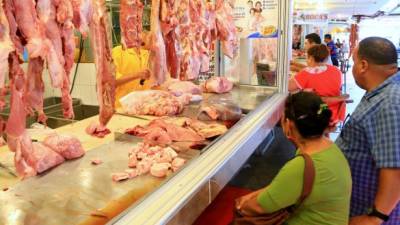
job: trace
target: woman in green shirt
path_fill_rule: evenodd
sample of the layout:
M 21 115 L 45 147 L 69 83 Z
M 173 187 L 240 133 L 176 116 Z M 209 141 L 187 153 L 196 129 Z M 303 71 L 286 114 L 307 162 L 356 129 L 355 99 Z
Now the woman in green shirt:
M 297 154 L 301 153 L 311 155 L 316 172 L 312 191 L 308 197 L 296 210 L 286 222 L 287 225 L 348 225 L 351 188 L 351 176 L 348 164 L 344 156 L 341 151 L 332 141 L 325 137 L 324 133 L 329 124 L 332 113 L 319 97 L 313 93 L 305 92 L 299 92 L 288 97 L 285 106 L 285 110 L 283 118 L 281 122 L 285 134 L 298 148 Z M 257 194 L 257 201 L 265 213 L 271 213 L 295 204 L 298 200 L 302 191 L 305 163 L 303 157 L 296 157 L 284 165 L 270 185 L 265 188 L 250 194 L 242 198 L 237 206 L 239 208 L 247 200 Z

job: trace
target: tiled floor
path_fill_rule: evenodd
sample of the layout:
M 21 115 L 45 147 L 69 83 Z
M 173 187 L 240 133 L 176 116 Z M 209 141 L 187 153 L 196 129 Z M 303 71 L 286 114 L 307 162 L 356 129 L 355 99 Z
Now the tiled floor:
M 230 185 L 253 189 L 258 189 L 264 187 L 269 184 L 280 169 L 286 162 L 294 156 L 295 150 L 294 146 L 284 137 L 282 130 L 276 126 L 275 131 L 276 136 L 275 139 L 264 155 L 255 155 L 251 156 L 247 163 L 235 177 L 231 180 Z M 354 101 L 355 102 L 347 105 L 347 112 L 352 114 L 365 92 L 357 86 L 354 80 L 350 69 L 347 75 L 347 92 Z M 331 139 L 335 140 L 340 133 L 335 133 L 330 136 Z

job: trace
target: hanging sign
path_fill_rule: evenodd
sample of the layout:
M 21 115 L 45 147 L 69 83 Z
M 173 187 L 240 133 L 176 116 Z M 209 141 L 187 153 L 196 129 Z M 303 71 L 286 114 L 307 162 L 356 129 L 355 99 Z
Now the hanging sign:
M 327 13 L 318 13 L 296 12 L 298 13 L 294 13 L 294 24 L 311 24 L 328 23 L 328 21 L 329 17 Z

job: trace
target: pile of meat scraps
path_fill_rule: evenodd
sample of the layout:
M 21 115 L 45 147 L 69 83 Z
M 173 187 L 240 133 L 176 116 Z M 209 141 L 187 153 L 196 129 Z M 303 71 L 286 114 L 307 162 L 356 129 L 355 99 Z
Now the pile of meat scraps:
M 231 91 L 233 87 L 233 83 L 230 81 L 225 77 L 213 77 L 209 79 L 202 85 L 202 87 L 203 91 L 207 93 L 215 93 L 219 94 L 226 93 Z
M 126 130 L 126 133 L 132 135 L 143 138 L 145 142 L 154 145 L 159 145 L 164 146 L 173 144 L 174 142 L 183 143 L 191 143 L 192 145 L 196 145 L 202 142 L 206 141 L 206 139 L 218 136 L 224 134 L 227 130 L 226 126 L 217 123 L 209 124 L 203 123 L 203 122 L 187 118 L 180 118 L 164 117 L 166 118 L 156 119 L 152 121 L 146 126 L 142 126 L 138 125 L 133 128 Z
M 149 144 L 141 142 L 136 146 L 130 150 L 129 154 L 128 167 L 131 168 L 119 173 L 113 173 L 111 178 L 115 181 L 121 181 L 150 173 L 152 176 L 161 178 L 167 176 L 170 171 L 175 172 L 184 165 L 185 161 L 184 159 L 178 157 L 178 155 L 173 149 L 169 147 L 163 148 L 159 146 L 152 146 Z
M 124 113 L 131 115 L 147 115 L 160 116 L 175 115 L 180 114 L 183 110 L 185 105 L 189 103 L 192 95 L 184 95 L 177 97 L 166 91 L 152 90 L 147 90 L 145 91 L 136 91 L 129 94 L 121 98 L 120 101 Z

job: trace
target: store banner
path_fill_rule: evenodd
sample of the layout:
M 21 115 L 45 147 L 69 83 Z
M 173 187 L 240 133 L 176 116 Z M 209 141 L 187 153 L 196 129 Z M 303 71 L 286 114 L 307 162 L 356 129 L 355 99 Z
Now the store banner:
M 295 12 L 293 16 L 294 16 L 294 24 L 324 24 L 328 23 L 329 16 L 327 13 L 323 13 L 305 12 Z
M 271 0 L 251 1 L 243 0 L 235 2 L 234 17 L 235 23 L 238 28 L 240 37 L 243 38 L 254 38 L 273 37 L 277 37 L 278 11 L 278 0 Z

